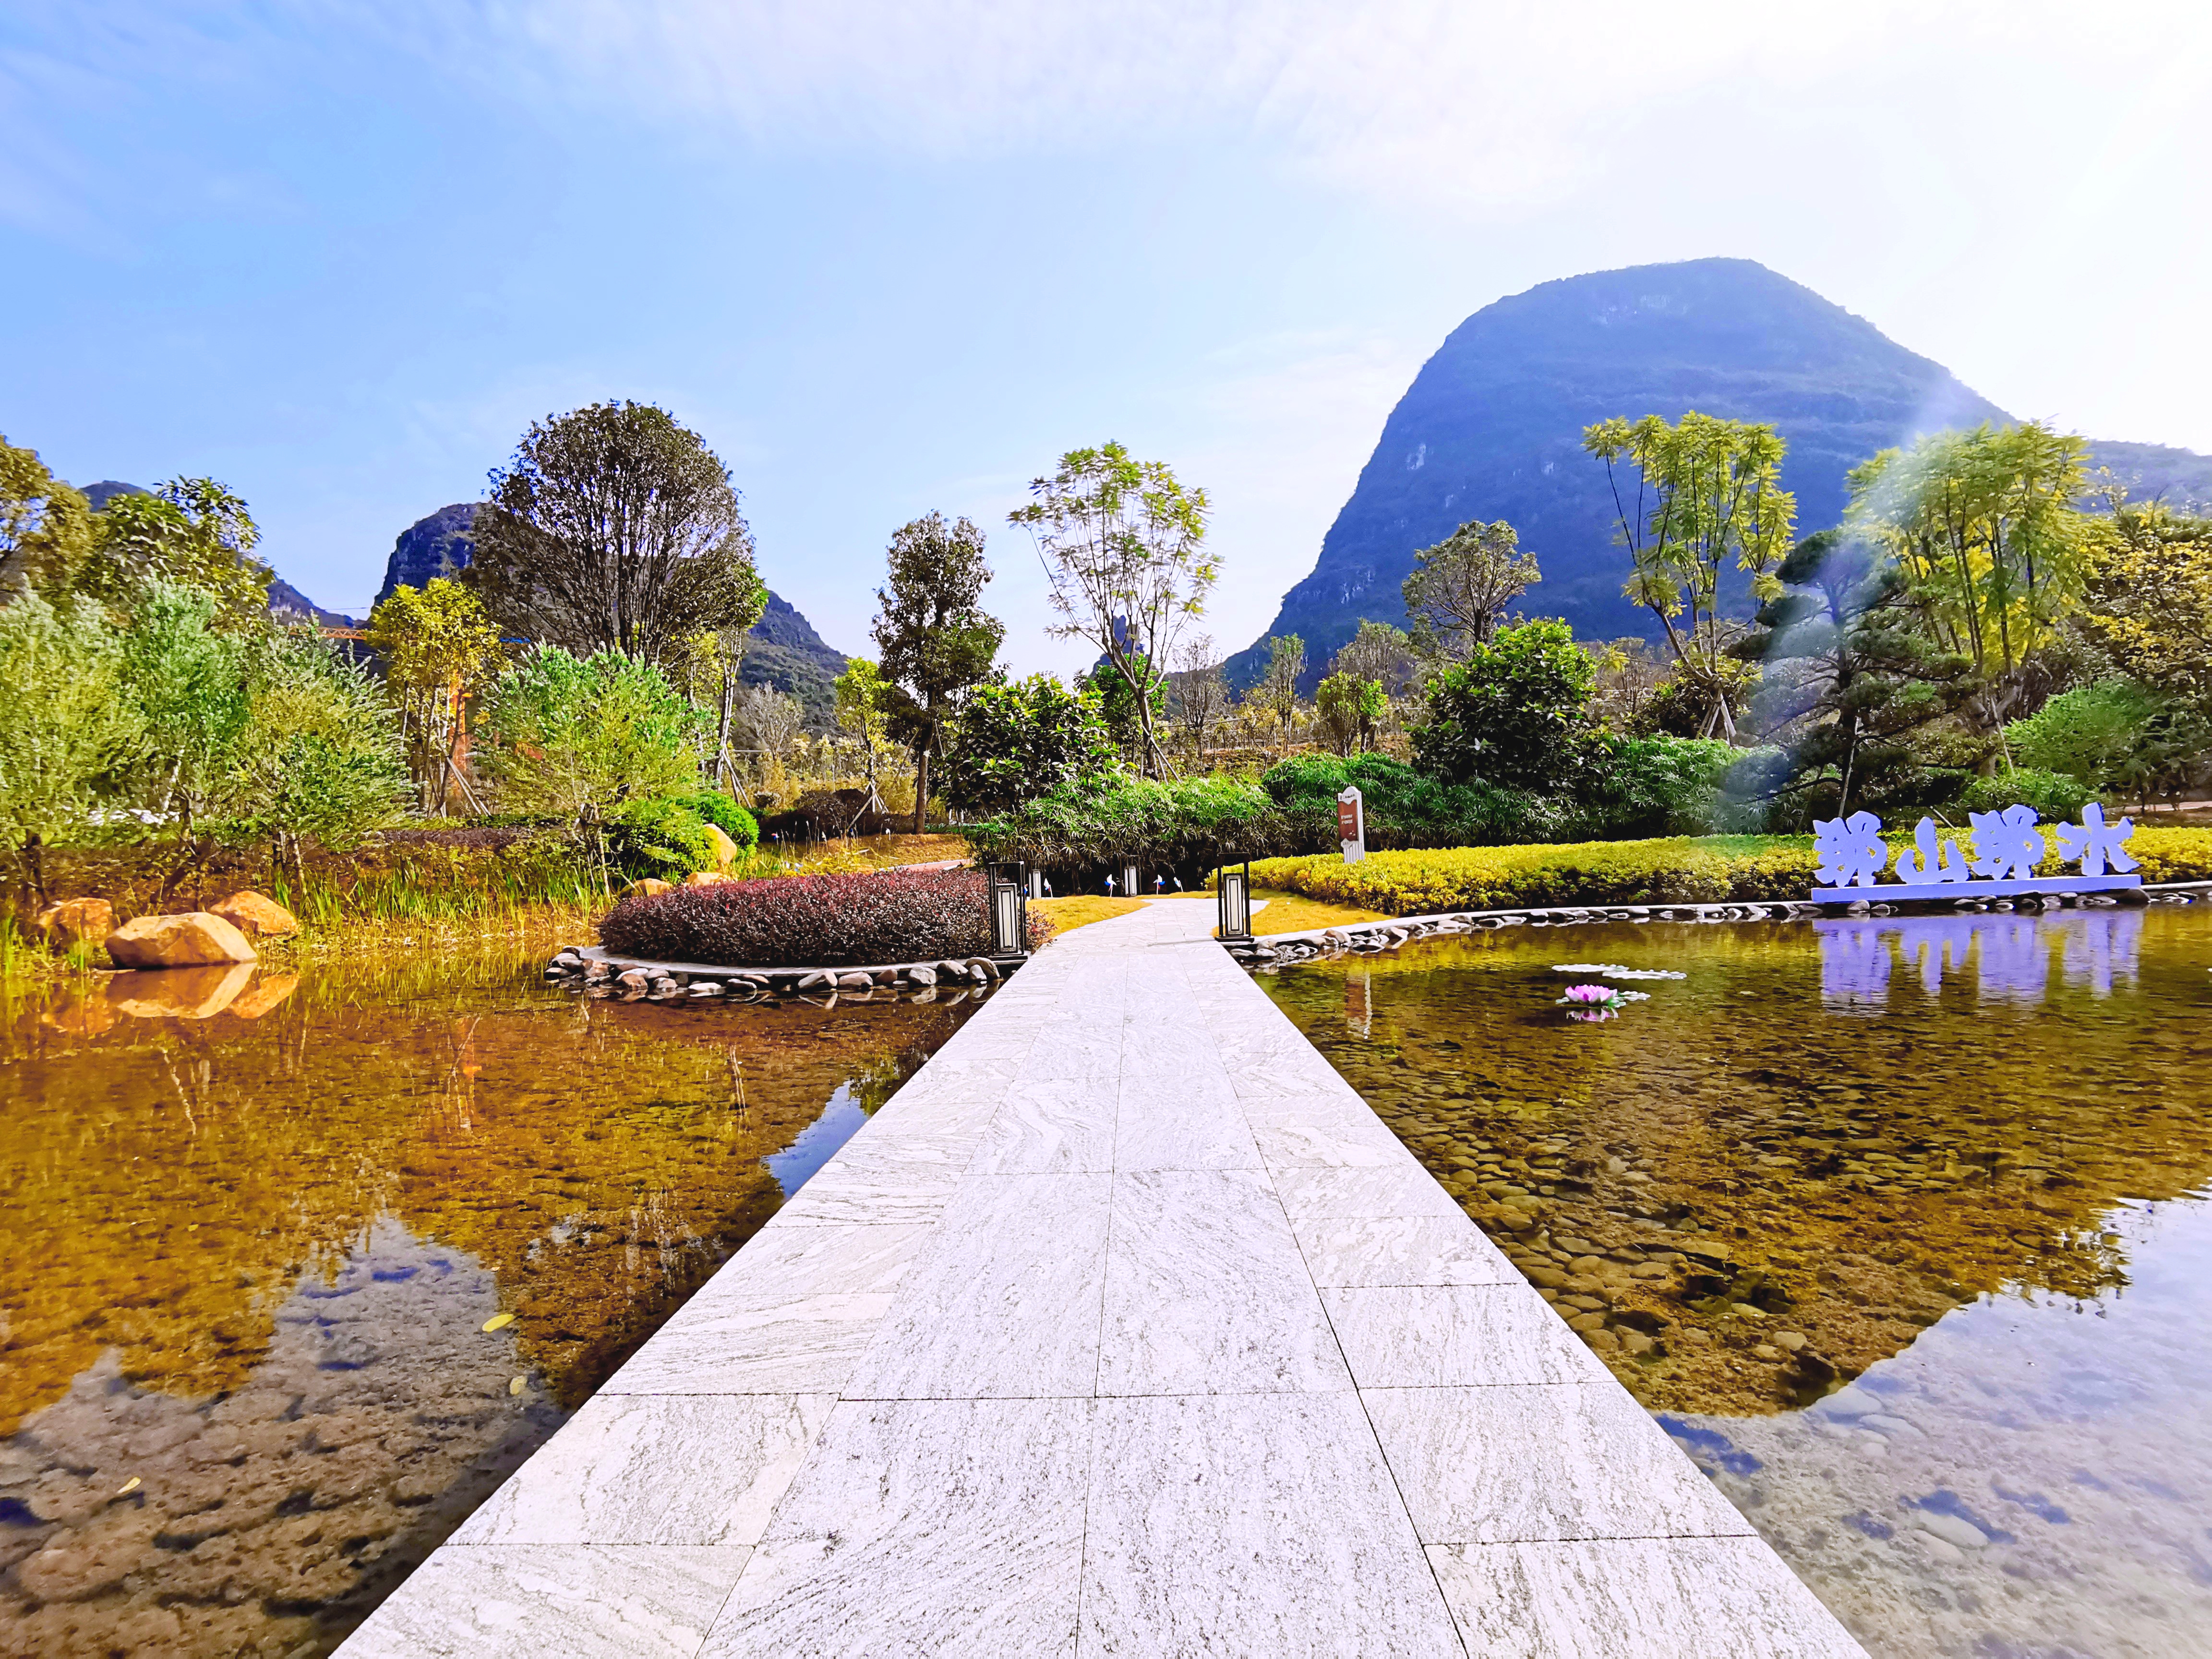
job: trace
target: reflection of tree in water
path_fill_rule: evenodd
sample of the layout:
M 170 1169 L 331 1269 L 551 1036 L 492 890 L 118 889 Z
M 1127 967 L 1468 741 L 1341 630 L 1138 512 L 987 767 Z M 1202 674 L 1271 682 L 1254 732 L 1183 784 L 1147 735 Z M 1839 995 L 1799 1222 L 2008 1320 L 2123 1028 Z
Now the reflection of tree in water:
M 124 1376 L 144 1387 L 196 1396 L 236 1388 L 268 1346 L 271 1311 L 306 1272 L 331 1272 L 380 1214 L 469 1255 L 493 1271 L 518 1319 L 523 1355 L 568 1404 L 579 1400 L 781 1201 L 760 1158 L 789 1143 L 842 1083 L 872 1110 L 960 1023 L 958 1007 L 888 1004 L 881 1009 L 702 1010 L 575 1001 L 541 988 L 522 962 L 460 974 L 410 959 L 391 975 L 316 973 L 261 1019 L 123 1020 L 87 1036 L 84 1012 L 66 1002 L 17 1006 L 5 1031 L 4 1072 L 13 1109 L 0 1124 L 0 1314 L 7 1321 L 0 1433 L 61 1394 L 106 1349 L 118 1350 Z
M 1543 1247 L 1563 1237 L 1646 1260 L 1695 1240 L 1713 1248 L 1656 1276 L 1589 1286 L 1613 1332 L 1662 1325 L 1651 1355 L 1594 1344 L 1648 1402 L 1698 1409 L 1759 1409 L 1818 1388 L 1820 1369 L 1767 1343 L 1775 1331 L 1802 1333 L 1814 1359 L 1847 1376 L 1899 1349 L 1958 1300 L 2017 1285 L 2083 1296 L 2124 1281 L 2125 1266 L 2101 1219 L 2118 1200 L 2172 1198 L 2212 1170 L 2212 1126 L 2200 1114 L 2201 1078 L 2212 1074 L 2212 1023 L 2203 1019 L 2205 915 L 2193 908 L 1881 919 L 1802 927 L 1620 927 L 1509 932 L 1346 963 L 1305 966 L 1266 981 L 1274 997 L 1524 1268 L 1564 1268 Z M 1568 960 L 1686 969 L 1690 977 L 1604 1026 L 1571 1026 L 1550 1006 Z M 1369 976 L 1369 1036 L 1353 1035 L 1336 976 Z M 1538 1198 L 1543 1224 L 1534 1233 L 1496 1200 L 1516 1187 Z

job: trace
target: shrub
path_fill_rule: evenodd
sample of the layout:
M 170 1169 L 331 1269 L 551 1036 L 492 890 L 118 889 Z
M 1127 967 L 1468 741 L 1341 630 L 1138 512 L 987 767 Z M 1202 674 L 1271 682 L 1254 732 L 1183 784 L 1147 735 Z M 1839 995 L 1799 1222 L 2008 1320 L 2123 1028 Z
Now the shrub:
M 1261 786 L 1308 844 L 1328 845 L 1335 841 L 1335 798 L 1347 784 L 1360 787 L 1366 817 L 1368 846 L 1380 849 L 1534 842 L 1557 834 L 1565 815 L 1559 804 L 1546 798 L 1492 786 L 1479 780 L 1462 784 L 1443 784 L 1386 755 L 1369 754 L 1350 758 L 1305 754 L 1283 761 L 1261 777 Z
M 743 851 L 757 848 L 760 831 L 758 821 L 753 813 L 726 793 L 709 790 L 672 799 L 702 820 L 720 829 Z
M 861 966 L 985 955 L 992 947 L 987 879 L 975 871 L 924 872 L 891 871 L 725 883 L 625 899 L 600 924 L 601 942 L 612 952 L 657 960 L 757 967 Z
M 2008 725 L 2004 736 L 2023 767 L 2042 774 L 2060 774 L 2093 789 L 2119 779 L 2129 759 L 2144 746 L 2164 708 L 2163 701 L 2147 688 L 2125 680 L 2109 680 L 2068 690 L 2051 699 L 2035 714 Z
M 1740 751 L 1725 742 L 1662 735 L 1600 740 L 1595 750 L 1595 777 L 1578 817 L 1589 830 L 1620 836 L 1699 835 L 1729 826 L 1719 823 L 1731 772 L 1745 762 L 1747 781 L 1759 773 L 1759 751 Z
M 692 707 L 655 666 L 608 650 L 581 659 L 555 647 L 541 647 L 504 672 L 492 689 L 483 726 L 498 741 L 482 752 L 507 809 L 566 818 L 590 813 L 610 817 L 621 800 L 690 793 L 697 788 L 699 750 L 711 737 L 705 712 Z
M 946 753 L 945 799 L 963 811 L 1000 813 L 1111 766 L 1114 745 L 1102 715 L 1100 692 L 1069 690 L 1051 674 L 1039 673 L 1020 681 L 981 686 L 973 690 L 953 726 Z M 1126 702 L 1134 700 L 1118 674 L 1108 675 Z
M 713 867 L 716 860 L 705 830 L 705 820 L 686 803 L 672 797 L 625 801 L 609 816 L 605 827 L 608 862 L 631 880 L 647 876 L 678 881 L 695 872 Z
M 1961 812 L 1988 812 L 2018 804 L 2033 807 L 2045 823 L 2073 819 L 2094 795 L 2094 791 L 2074 778 L 2058 773 L 2023 769 L 1972 781 L 1960 799 Z
M 1419 769 L 1449 784 L 1482 779 L 1495 786 L 1548 791 L 1571 789 L 1583 775 L 1590 758 L 1588 710 L 1595 679 L 1589 654 L 1574 644 L 1571 627 L 1559 621 L 1537 621 L 1507 628 L 1431 680 L 1427 689 L 1428 723 L 1412 732 Z
M 1265 791 L 1248 780 L 1213 775 L 1155 782 L 1118 772 L 1062 786 L 994 823 L 969 826 L 966 833 L 979 858 L 988 861 L 1018 860 L 1048 868 L 1109 866 L 1130 858 L 1150 868 L 1202 869 L 1222 861 L 1307 850 L 1316 843 L 1314 830 L 1279 811 Z

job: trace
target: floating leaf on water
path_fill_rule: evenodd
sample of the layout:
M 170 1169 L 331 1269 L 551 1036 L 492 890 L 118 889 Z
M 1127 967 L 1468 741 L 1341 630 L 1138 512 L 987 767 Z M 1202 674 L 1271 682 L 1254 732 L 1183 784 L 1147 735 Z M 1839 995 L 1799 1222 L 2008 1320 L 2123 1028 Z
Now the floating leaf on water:
M 511 1380 L 508 1389 L 510 1395 L 519 1395 L 524 1391 L 526 1385 L 526 1377 L 518 1375 Z
M 481 1328 L 482 1331 L 488 1333 L 498 1331 L 514 1322 L 515 1316 L 513 1312 L 501 1312 L 487 1320 Z
M 126 1495 L 138 1488 L 143 1483 L 141 1477 L 133 1476 L 118 1489 L 114 1496 L 119 1497 Z

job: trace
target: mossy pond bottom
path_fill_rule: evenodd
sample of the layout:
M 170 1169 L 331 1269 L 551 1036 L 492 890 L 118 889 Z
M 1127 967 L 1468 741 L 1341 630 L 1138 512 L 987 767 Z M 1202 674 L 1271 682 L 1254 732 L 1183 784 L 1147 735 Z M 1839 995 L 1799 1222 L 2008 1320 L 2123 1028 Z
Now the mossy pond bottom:
M 1656 924 L 1515 929 L 1284 969 L 1261 982 L 1771 1542 L 1879 1657 L 2198 1656 L 2212 1651 L 2212 906 L 1733 926 Z M 1603 982 L 1649 994 L 1607 1018 L 1555 1006 L 1568 985 Z
M 73 990 L 10 988 L 0 1028 L 0 1655 L 312 1655 L 328 1651 L 712 1273 L 965 1018 L 972 1002 L 707 1009 L 578 1000 L 540 983 L 535 957 L 422 958 L 394 971 L 136 973 Z

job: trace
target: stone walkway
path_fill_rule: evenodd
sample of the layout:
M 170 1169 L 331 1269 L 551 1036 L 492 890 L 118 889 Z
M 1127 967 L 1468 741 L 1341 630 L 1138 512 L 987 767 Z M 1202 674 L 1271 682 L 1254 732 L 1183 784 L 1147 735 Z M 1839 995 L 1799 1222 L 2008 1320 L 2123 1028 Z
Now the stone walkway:
M 1858 1647 L 1208 934 L 1212 903 L 1173 899 L 1068 934 L 1025 968 L 345 1644 L 347 1659 L 386 1656 L 1179 1655 L 1847 1656 Z

